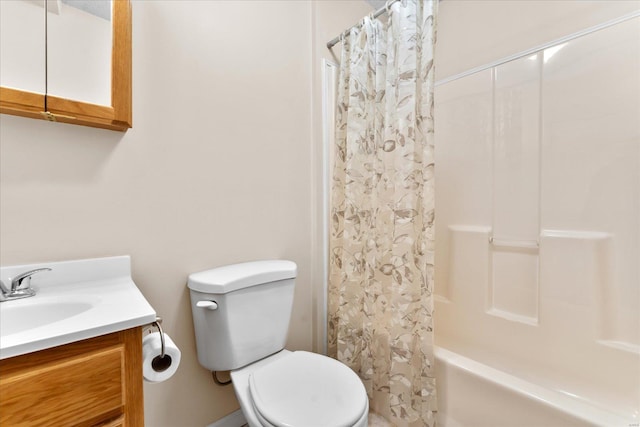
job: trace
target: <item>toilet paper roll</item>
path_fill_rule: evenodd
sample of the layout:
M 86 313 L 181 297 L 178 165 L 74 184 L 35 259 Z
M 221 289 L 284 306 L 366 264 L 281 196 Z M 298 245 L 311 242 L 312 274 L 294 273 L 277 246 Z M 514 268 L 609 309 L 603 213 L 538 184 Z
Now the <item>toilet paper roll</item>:
M 168 335 L 164 333 L 165 349 L 165 357 L 161 359 L 161 340 L 159 331 L 146 335 L 143 339 L 142 347 L 143 359 L 143 376 L 146 381 L 155 383 L 165 381 L 175 374 L 178 368 L 181 357 L 181 353 L 179 349 Z

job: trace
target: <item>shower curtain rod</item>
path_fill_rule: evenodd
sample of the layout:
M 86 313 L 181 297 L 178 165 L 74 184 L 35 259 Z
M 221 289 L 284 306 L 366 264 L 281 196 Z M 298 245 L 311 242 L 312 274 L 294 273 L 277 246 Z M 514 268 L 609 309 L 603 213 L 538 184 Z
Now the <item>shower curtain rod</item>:
M 389 0 L 385 5 L 373 13 L 372 18 L 374 19 L 378 17 L 387 12 L 389 7 L 393 4 L 401 0 Z M 342 37 L 346 35 L 350 29 L 360 24 L 356 24 L 353 26 L 348 28 L 343 32 L 328 42 L 327 43 L 327 48 L 330 49 L 339 42 L 341 41 Z

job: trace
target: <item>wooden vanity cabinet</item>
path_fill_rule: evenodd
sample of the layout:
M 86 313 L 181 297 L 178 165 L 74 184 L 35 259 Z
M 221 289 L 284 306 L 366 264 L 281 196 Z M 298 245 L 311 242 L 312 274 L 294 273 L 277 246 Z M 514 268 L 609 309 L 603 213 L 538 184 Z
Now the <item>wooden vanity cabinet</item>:
M 57 426 L 144 427 L 142 373 L 142 328 L 138 327 L 7 359 L 0 360 L 0 426 Z

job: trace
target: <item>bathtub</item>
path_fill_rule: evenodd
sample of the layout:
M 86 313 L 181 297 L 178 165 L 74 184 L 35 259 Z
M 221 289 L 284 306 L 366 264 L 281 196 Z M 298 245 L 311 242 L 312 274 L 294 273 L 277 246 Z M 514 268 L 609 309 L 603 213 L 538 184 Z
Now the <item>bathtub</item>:
M 548 389 L 513 376 L 443 348 L 435 347 L 435 358 L 438 401 L 438 426 L 443 427 L 559 427 L 615 426 L 628 427 L 638 426 L 638 420 L 625 418 L 597 407 L 564 393 Z

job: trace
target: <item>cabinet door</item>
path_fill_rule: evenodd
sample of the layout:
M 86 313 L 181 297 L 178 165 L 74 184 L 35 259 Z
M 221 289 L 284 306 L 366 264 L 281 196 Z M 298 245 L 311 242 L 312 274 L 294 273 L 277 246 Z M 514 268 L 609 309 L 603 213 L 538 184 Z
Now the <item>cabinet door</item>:
M 131 93 L 131 5 L 129 0 L 46 0 L 63 2 L 60 15 L 48 14 L 47 51 L 47 61 L 48 65 L 46 107 L 49 119 L 57 121 L 124 131 L 132 126 Z M 74 21 L 72 25 L 66 21 Z
M 8 425 L 28 425 L 32 426 L 90 424 L 92 420 L 103 418 L 103 414 L 118 413 L 124 405 L 123 399 L 124 391 L 122 364 L 124 351 L 120 346 L 105 350 L 69 358 L 62 361 L 48 364 L 14 375 L 9 375 L 0 379 L 0 392 L 3 408 L 2 421 Z
M 41 94 L 45 94 L 45 0 L 29 1 L 19 0 L 17 1 L 0 1 L 0 86 Z
M 47 17 L 47 95 L 98 105 L 111 106 L 111 69 L 112 47 L 112 0 L 47 0 L 57 6 L 48 8 Z
M 0 427 L 19 426 L 59 426 L 144 427 L 142 379 L 142 329 L 138 327 L 36 352 L 0 360 Z
M 39 117 L 44 105 L 44 95 L 46 90 L 45 75 L 45 0 L 18 1 L 0 1 L 0 98 L 4 101 L 1 112 L 7 112 L 25 110 L 25 115 Z
M 105 423 L 97 425 L 96 427 L 125 427 L 127 426 L 124 415 L 117 418 L 117 419 L 105 422 Z

